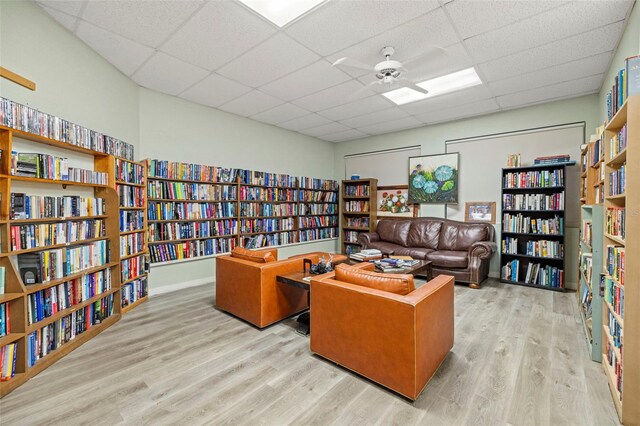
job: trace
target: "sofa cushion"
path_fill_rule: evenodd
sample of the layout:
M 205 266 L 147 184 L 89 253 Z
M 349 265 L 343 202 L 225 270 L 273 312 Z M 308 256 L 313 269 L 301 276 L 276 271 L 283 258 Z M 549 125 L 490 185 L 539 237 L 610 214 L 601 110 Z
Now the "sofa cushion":
M 415 289 L 414 279 L 412 275 L 408 274 L 389 274 L 373 272 L 352 267 L 345 264 L 336 265 L 335 272 L 335 279 L 344 282 L 393 293 L 401 295 L 407 295 Z
M 444 222 L 440 235 L 438 249 L 443 250 L 464 251 L 468 250 L 473 243 L 487 240 L 489 232 L 487 227 L 492 225 L 478 224 L 473 224 L 455 223 Z
M 271 252 L 265 251 L 254 251 L 239 247 L 235 247 L 231 253 L 231 257 L 237 258 L 258 263 L 266 263 L 273 262 L 276 260 Z
M 379 234 L 380 240 L 394 243 L 406 247 L 408 244 L 408 238 L 411 225 L 411 221 L 407 220 L 383 220 L 378 221 L 376 232 Z
M 433 266 L 449 268 L 466 268 L 468 263 L 468 251 L 463 251 L 440 250 L 429 253 L 427 256 L 428 260 L 432 261 Z
M 410 256 L 414 259 L 423 260 L 427 260 L 427 255 L 435 250 L 426 248 L 414 247 L 400 247 L 395 249 L 393 253 L 394 255 L 405 256 Z
M 398 245 L 390 242 L 380 241 L 376 241 L 378 242 L 371 242 L 367 248 L 372 249 L 376 249 L 380 250 L 383 254 L 387 254 L 389 255 L 394 254 L 395 250 L 396 250 L 403 247 Z
M 410 227 L 407 246 L 412 247 L 420 247 L 435 250 L 437 250 L 440 237 L 440 233 L 442 226 L 442 221 L 419 219 L 412 222 Z

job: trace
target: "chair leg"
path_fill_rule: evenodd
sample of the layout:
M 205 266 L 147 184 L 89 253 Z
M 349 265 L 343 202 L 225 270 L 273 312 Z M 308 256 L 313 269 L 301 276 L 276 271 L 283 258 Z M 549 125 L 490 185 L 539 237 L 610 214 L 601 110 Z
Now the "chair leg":
M 480 284 L 476 283 L 470 283 L 469 286 L 469 288 L 475 289 L 479 289 L 481 288 Z

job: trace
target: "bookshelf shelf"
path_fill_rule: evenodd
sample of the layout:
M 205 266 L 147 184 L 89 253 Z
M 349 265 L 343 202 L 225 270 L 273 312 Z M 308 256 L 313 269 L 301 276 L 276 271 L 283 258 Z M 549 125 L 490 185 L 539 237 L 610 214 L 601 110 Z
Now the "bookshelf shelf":
M 147 253 L 147 251 L 146 249 L 141 251 L 126 255 L 121 255 L 120 257 L 120 261 L 125 260 L 139 256 L 143 255 Z
M 10 333 L 6 335 L 1 337 L 0 338 L 0 347 L 6 346 L 8 344 L 13 343 L 19 340 L 25 336 L 25 333 Z
M 501 189 L 505 192 L 514 191 L 527 191 L 534 190 L 538 191 L 551 190 L 563 190 L 566 188 L 563 186 L 542 186 L 538 187 L 504 187 Z
M 342 253 L 347 255 L 360 252 L 360 245 L 355 241 L 360 233 L 371 232 L 375 230 L 377 222 L 377 187 L 378 183 L 377 179 L 371 178 L 372 179 L 343 180 L 341 184 L 341 197 L 340 201 L 341 221 L 341 225 Z
M 70 242 L 52 245 L 30 248 L 31 249 L 15 250 L 8 253 L 0 253 L 0 257 L 3 256 L 16 255 L 48 250 L 53 249 L 61 248 L 70 247 L 103 240 L 106 240 L 110 237 L 106 236 L 101 237 L 78 240 Z
M 610 160 L 606 162 L 607 167 L 608 166 L 617 166 L 622 164 L 626 162 L 627 156 L 627 150 L 626 148 L 621 151 L 614 157 Z
M 503 212 L 508 212 L 529 213 L 543 213 L 564 214 L 564 210 L 537 210 L 517 209 L 502 209 Z
M 620 244 L 621 245 L 625 245 L 625 240 L 618 236 L 612 235 L 605 233 L 604 236 L 605 237 L 611 240 L 616 243 Z
M 0 131 L 10 131 L 13 137 L 32 141 L 62 149 L 81 153 L 96 157 L 107 157 L 110 155 L 105 153 L 91 150 L 83 147 L 77 146 L 64 142 L 31 133 L 16 129 L 11 129 L 4 126 L 0 126 Z
M 142 211 L 146 210 L 146 207 L 133 207 L 124 206 L 120 207 L 120 210 L 127 210 L 136 211 L 134 210 Z
M 555 257 L 535 256 L 531 255 L 519 254 L 506 253 L 502 252 L 501 254 L 506 257 L 517 257 L 521 258 L 538 259 L 549 261 L 557 261 L 564 262 L 564 258 L 562 257 Z
M 221 203 L 234 202 L 238 201 L 234 199 L 223 200 L 225 199 L 205 200 L 199 200 L 177 199 L 153 198 L 148 198 L 148 201 L 158 202 L 177 203 Z M 243 201 L 244 202 L 250 202 L 248 201 Z
M 133 234 L 138 233 L 142 233 L 147 231 L 144 229 L 138 229 L 136 230 L 123 231 L 119 233 L 121 236 Z
M 141 274 L 122 282 L 122 285 L 128 284 L 136 280 L 147 277 L 148 275 L 148 273 L 146 271 L 145 273 Z
M 65 282 L 73 280 L 89 274 L 101 271 L 105 269 L 111 268 L 119 264 L 116 262 L 111 262 L 106 264 L 84 270 L 77 273 L 71 274 L 59 279 L 48 281 L 44 283 L 39 283 L 26 286 L 26 294 L 30 294 L 47 288 L 61 284 Z
M 563 234 L 552 234 L 530 233 L 523 233 L 506 231 L 502 231 L 502 234 L 507 235 L 519 235 L 531 237 L 548 238 L 563 238 L 566 236 Z
M 5 303 L 19 298 L 23 296 L 23 293 L 3 293 L 5 294 L 0 294 L 0 303 Z M 4 345 L 0 345 L 0 347 L 2 346 Z
M 115 180 L 115 182 L 117 185 L 121 185 L 135 187 L 145 188 L 146 186 L 146 184 L 142 183 L 143 184 L 134 183 L 126 182 L 128 181 Z
M 107 188 L 109 185 L 87 183 L 81 182 L 62 180 L 49 179 L 28 177 L 27 176 L 7 175 L 1 174 L 0 177 L 1 178 L 9 179 L 14 181 L 31 182 L 45 184 L 65 185 L 85 187 L 98 188 Z
M 24 219 L 14 219 L 6 221 L 11 224 L 17 224 L 40 223 L 46 223 L 76 221 L 90 220 L 99 219 L 103 219 L 107 217 L 106 215 L 96 215 L 94 216 L 74 216 L 66 217 L 46 218 Z
M 627 123 L 627 119 L 628 113 L 627 114 L 628 106 L 628 100 L 623 103 L 621 107 L 609 121 L 605 128 L 606 130 L 611 132 L 616 131 L 620 129 Z
M 145 296 L 128 305 L 122 307 L 122 311 L 124 315 L 125 314 L 131 310 L 136 308 L 139 305 L 147 301 L 149 296 Z
M 524 286 L 529 287 L 536 288 L 540 288 L 553 291 L 563 292 L 565 290 L 562 288 L 557 288 L 540 285 L 519 281 L 505 280 L 501 280 L 502 282 L 507 283 L 514 285 Z
M 184 239 L 178 238 L 166 240 L 158 240 L 150 241 L 147 243 L 153 245 L 158 244 L 165 244 L 173 242 L 181 242 L 192 241 L 205 240 L 219 238 L 232 238 L 238 236 L 238 234 L 233 234 L 223 235 L 211 236 L 191 238 L 186 238 Z M 258 232 L 251 234 L 240 234 L 241 235 L 250 235 L 259 234 L 262 232 Z M 273 231 L 276 232 L 287 232 L 285 231 Z

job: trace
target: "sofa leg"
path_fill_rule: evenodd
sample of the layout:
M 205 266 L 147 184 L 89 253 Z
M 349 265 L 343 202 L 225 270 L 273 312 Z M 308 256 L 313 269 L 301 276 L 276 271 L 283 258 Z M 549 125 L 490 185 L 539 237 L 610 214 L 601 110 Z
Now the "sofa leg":
M 470 283 L 469 286 L 469 288 L 474 289 L 479 289 L 481 288 L 480 284 L 476 283 Z

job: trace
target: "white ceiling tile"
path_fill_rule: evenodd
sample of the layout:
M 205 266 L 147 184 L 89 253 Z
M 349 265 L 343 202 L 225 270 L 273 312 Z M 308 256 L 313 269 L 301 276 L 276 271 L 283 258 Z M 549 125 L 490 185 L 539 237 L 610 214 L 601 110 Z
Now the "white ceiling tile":
M 329 61 L 333 62 L 342 57 L 349 57 L 371 65 L 371 74 L 373 75 L 373 69 L 374 65 L 386 59 L 381 53 L 381 49 L 386 46 L 392 46 L 396 50 L 391 59 L 401 62 L 427 52 L 430 46 L 446 47 L 458 43 L 459 39 L 441 7 L 423 16 L 377 36 L 373 37 L 330 56 Z M 338 67 L 353 76 L 362 76 L 368 72 L 344 67 Z M 429 63 L 426 59 L 422 64 Z
M 293 73 L 260 87 L 260 89 L 284 100 L 289 101 L 311 94 L 349 80 L 350 78 L 347 74 L 335 68 L 331 67 L 331 64 L 325 60 L 321 60 Z
M 202 69 L 169 56 L 161 52 L 156 52 L 132 77 L 133 80 L 142 86 L 162 92 L 173 95 L 180 93 L 206 76 L 208 72 Z
M 286 75 L 316 61 L 319 57 L 315 54 L 283 33 L 278 34 L 219 69 L 219 73 L 249 86 L 257 87 Z
M 454 120 L 468 117 L 486 114 L 498 111 L 499 107 L 494 99 L 487 99 L 481 101 L 451 108 L 436 110 L 416 116 L 416 118 L 425 123 L 431 124 Z
M 624 27 L 624 22 L 618 22 L 584 33 L 495 60 L 480 65 L 481 72 L 489 82 L 522 74 L 609 51 L 614 50 Z
M 292 101 L 295 104 L 306 109 L 318 111 L 347 103 L 351 101 L 370 96 L 370 92 L 363 92 L 356 94 L 364 85 L 356 80 L 349 80 L 349 81 Z
M 303 130 L 301 133 L 311 136 L 318 137 L 329 134 L 351 130 L 351 128 L 336 122 L 331 123 Z
M 474 58 L 480 62 L 484 62 L 542 45 L 581 33 L 588 29 L 623 20 L 629 8 L 629 3 L 624 1 L 578 1 L 561 7 L 552 9 L 502 28 L 467 39 L 465 43 Z
M 294 119 L 278 124 L 278 126 L 291 130 L 297 131 L 301 131 L 309 128 L 316 127 L 321 125 L 330 124 L 332 121 L 328 119 L 317 114 L 311 114 Z
M 338 142 L 356 139 L 365 137 L 368 135 L 360 131 L 353 129 L 349 130 L 335 133 L 322 136 L 321 139 L 329 141 Z
M 331 1 L 289 26 L 285 31 L 303 44 L 321 55 L 326 56 L 399 25 L 439 7 L 438 1 L 400 1 L 378 0 L 362 0 L 358 1 Z
M 352 118 L 345 120 L 339 122 L 353 128 L 358 128 L 383 122 L 396 120 L 407 117 L 410 115 L 396 107 L 392 107 L 392 108 Z
M 385 98 L 380 95 L 374 95 L 366 98 L 318 112 L 323 116 L 332 120 L 337 121 L 344 120 L 366 114 L 390 108 L 393 104 Z
M 88 2 L 82 18 L 89 22 L 127 38 L 152 47 L 157 47 L 195 12 L 203 3 L 199 1 L 184 0 L 180 1 L 161 0 L 147 1 L 124 1 L 92 0 Z M 196 43 L 200 41 L 192 41 Z
M 517 93 L 496 97 L 497 101 L 501 108 L 511 108 L 533 104 L 546 101 L 597 92 L 600 89 L 604 75 L 597 75 L 583 78 L 548 86 Z
M 522 19 L 562 5 L 566 2 L 556 0 L 546 1 L 539 0 L 535 1 L 489 0 L 477 1 L 479 0 L 456 0 L 447 4 L 445 8 L 463 39 L 495 29 L 512 23 Z
M 213 107 L 217 107 L 234 99 L 252 90 L 251 88 L 213 73 L 201 81 L 186 90 L 180 94 L 182 98 L 205 105 Z
M 82 10 L 82 6 L 85 0 L 74 0 L 70 1 L 58 0 L 36 0 L 39 5 L 48 7 L 74 17 L 79 17 Z
M 466 104 L 480 100 L 490 99 L 492 96 L 486 84 L 480 85 L 454 92 L 416 102 L 410 103 L 400 106 L 400 108 L 412 115 L 418 115 L 424 113 Z
M 84 21 L 81 21 L 76 31 L 76 35 L 112 64 L 125 74 L 129 76 L 135 72 L 155 51 L 151 48 L 135 42 L 95 26 Z
M 276 124 L 285 122 L 309 114 L 310 112 L 290 103 L 285 103 L 269 110 L 262 112 L 251 117 L 252 119 L 271 124 Z
M 248 117 L 282 104 L 282 101 L 257 90 L 253 90 L 219 107 L 220 109 L 239 115 Z
M 397 131 L 413 128 L 424 126 L 425 125 L 414 117 L 407 117 L 402 119 L 375 124 L 357 129 L 362 132 L 370 134 L 382 134 Z
M 50 8 L 43 5 L 40 5 L 41 8 L 55 20 L 63 26 L 68 30 L 72 32 L 75 30 L 77 22 L 80 20 L 75 17 L 59 11 L 55 9 Z
M 593 75 L 605 73 L 609 67 L 611 60 L 612 52 L 606 52 L 601 54 L 571 62 L 551 67 L 530 73 L 488 83 L 489 88 L 494 96 L 497 96 L 524 91 L 531 89 L 572 80 Z
M 185 61 L 209 70 L 214 70 L 262 42 L 276 32 L 276 28 L 245 8 L 233 1 L 210 1 L 200 10 L 163 45 L 160 49 Z

